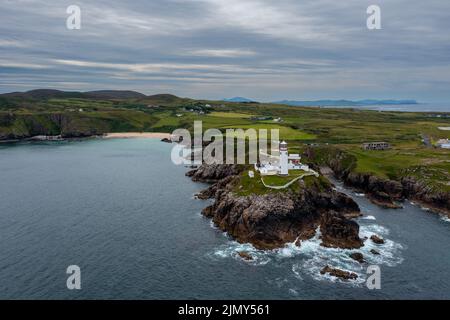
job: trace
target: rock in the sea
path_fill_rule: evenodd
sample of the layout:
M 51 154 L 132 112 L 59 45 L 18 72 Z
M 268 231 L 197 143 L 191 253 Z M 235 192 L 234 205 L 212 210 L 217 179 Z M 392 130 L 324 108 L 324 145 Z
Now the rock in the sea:
M 363 254 L 359 252 L 353 252 L 355 253 L 351 253 L 350 256 L 353 259 L 359 262 L 359 263 L 363 263 L 365 262 Z
M 238 255 L 243 259 L 247 261 L 249 261 L 253 260 L 253 258 L 249 253 L 244 251 L 240 251 L 239 253 L 238 251 Z
M 379 251 L 375 249 L 371 249 L 370 252 L 375 255 L 380 255 L 380 252 Z
M 321 245 L 327 247 L 331 247 L 346 248 L 350 249 L 355 248 L 359 248 L 363 246 L 363 241 L 359 237 L 359 226 L 356 222 L 352 221 L 337 213 L 332 211 L 326 213 L 322 216 L 320 228 L 322 241 Z
M 376 235 L 372 235 L 370 238 L 374 243 L 379 244 L 383 244 L 385 243 L 384 239 Z
M 354 280 L 358 278 L 358 275 L 352 272 L 345 271 L 335 268 L 330 267 L 327 265 L 322 269 L 320 273 L 322 274 L 326 274 L 327 273 L 335 277 L 337 277 L 346 280 Z

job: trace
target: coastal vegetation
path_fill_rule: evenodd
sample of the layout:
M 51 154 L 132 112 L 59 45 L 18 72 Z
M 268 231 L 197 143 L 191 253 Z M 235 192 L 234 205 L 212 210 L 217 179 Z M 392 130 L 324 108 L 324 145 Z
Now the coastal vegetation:
M 362 110 L 357 108 L 345 109 L 331 109 L 315 107 L 304 107 L 259 103 L 241 103 L 222 101 L 193 100 L 166 94 L 147 96 L 131 91 L 101 91 L 84 93 L 49 90 L 36 90 L 26 93 L 16 93 L 0 95 L 0 140 L 10 140 L 21 139 L 37 135 L 61 135 L 65 137 L 79 137 L 102 134 L 109 132 L 171 132 L 177 128 L 193 129 L 193 121 L 202 120 L 204 129 L 217 128 L 221 130 L 241 128 L 268 129 L 279 128 L 281 139 L 288 140 L 291 152 L 303 153 L 312 148 L 316 154 L 308 160 L 320 164 L 325 164 L 327 159 L 339 153 L 347 163 L 348 170 L 360 173 L 370 173 L 380 178 L 398 180 L 405 176 L 414 177 L 433 189 L 439 191 L 450 191 L 450 159 L 448 150 L 440 149 L 423 143 L 424 136 L 431 141 L 450 137 L 450 131 L 440 130 L 439 127 L 448 127 L 450 123 L 450 113 L 431 113 L 385 112 Z M 380 151 L 372 151 L 362 150 L 361 144 L 369 141 L 388 141 L 392 146 L 390 150 Z

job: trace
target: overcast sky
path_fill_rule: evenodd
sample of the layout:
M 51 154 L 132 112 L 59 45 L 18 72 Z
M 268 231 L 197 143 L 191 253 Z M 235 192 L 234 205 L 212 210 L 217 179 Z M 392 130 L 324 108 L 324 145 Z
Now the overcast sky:
M 45 88 L 68 90 L 129 89 L 149 94 L 170 93 L 185 97 L 213 99 L 236 96 L 243 96 L 263 101 L 286 99 L 322 99 L 405 98 L 423 101 L 450 101 L 450 0 L 413 1 L 409 0 L 272 0 L 162 0 L 104 1 L 0 0 L 0 92 L 6 92 Z M 366 9 L 371 3 L 381 6 L 382 30 L 368 30 L 366 26 Z M 66 9 L 71 3 L 81 7 L 81 30 L 67 30 L 66 25 Z

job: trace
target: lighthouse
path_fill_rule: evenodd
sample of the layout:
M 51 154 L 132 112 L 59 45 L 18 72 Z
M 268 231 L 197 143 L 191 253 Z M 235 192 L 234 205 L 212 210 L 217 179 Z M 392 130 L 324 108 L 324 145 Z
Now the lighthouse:
M 288 151 L 287 144 L 284 140 L 283 142 L 281 142 L 279 146 L 280 152 L 280 175 L 288 175 Z

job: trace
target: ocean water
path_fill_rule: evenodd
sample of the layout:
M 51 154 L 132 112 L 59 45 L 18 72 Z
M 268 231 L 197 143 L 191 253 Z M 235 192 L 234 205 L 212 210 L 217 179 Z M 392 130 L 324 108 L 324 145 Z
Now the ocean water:
M 361 226 L 361 236 L 382 235 L 387 243 L 380 246 L 368 242 L 361 250 L 369 263 L 379 265 L 381 270 L 381 290 L 370 290 L 365 286 L 366 268 L 348 257 L 351 250 L 329 249 L 319 246 L 319 232 L 314 239 L 302 242 L 300 249 L 291 243 L 284 248 L 268 252 L 259 251 L 247 244 L 239 244 L 214 227 L 209 220 L 201 216 L 200 212 L 209 202 L 195 199 L 193 195 L 207 185 L 192 182 L 184 176 L 186 168 L 175 166 L 170 161 L 171 145 L 151 139 L 120 139 L 116 140 L 90 140 L 79 142 L 24 144 L 0 147 L 0 298 L 7 299 L 248 299 L 450 299 L 450 221 L 407 202 L 403 210 L 383 210 L 371 204 L 361 195 L 336 186 L 356 199 L 366 216 L 357 220 Z M 358 280 L 347 282 L 319 274 L 325 264 L 358 273 Z M 70 264 L 81 267 L 81 290 L 68 290 L 66 269 Z M 254 261 L 246 262 L 236 256 L 239 250 L 247 250 L 255 257 Z M 368 251 L 376 247 L 382 254 L 375 256 Z
M 392 105 L 380 105 L 358 106 L 327 106 L 322 108 L 351 108 L 363 110 L 390 111 L 403 112 L 427 112 L 431 113 L 442 112 L 446 112 L 450 113 L 450 103 L 420 103 L 416 104 Z

